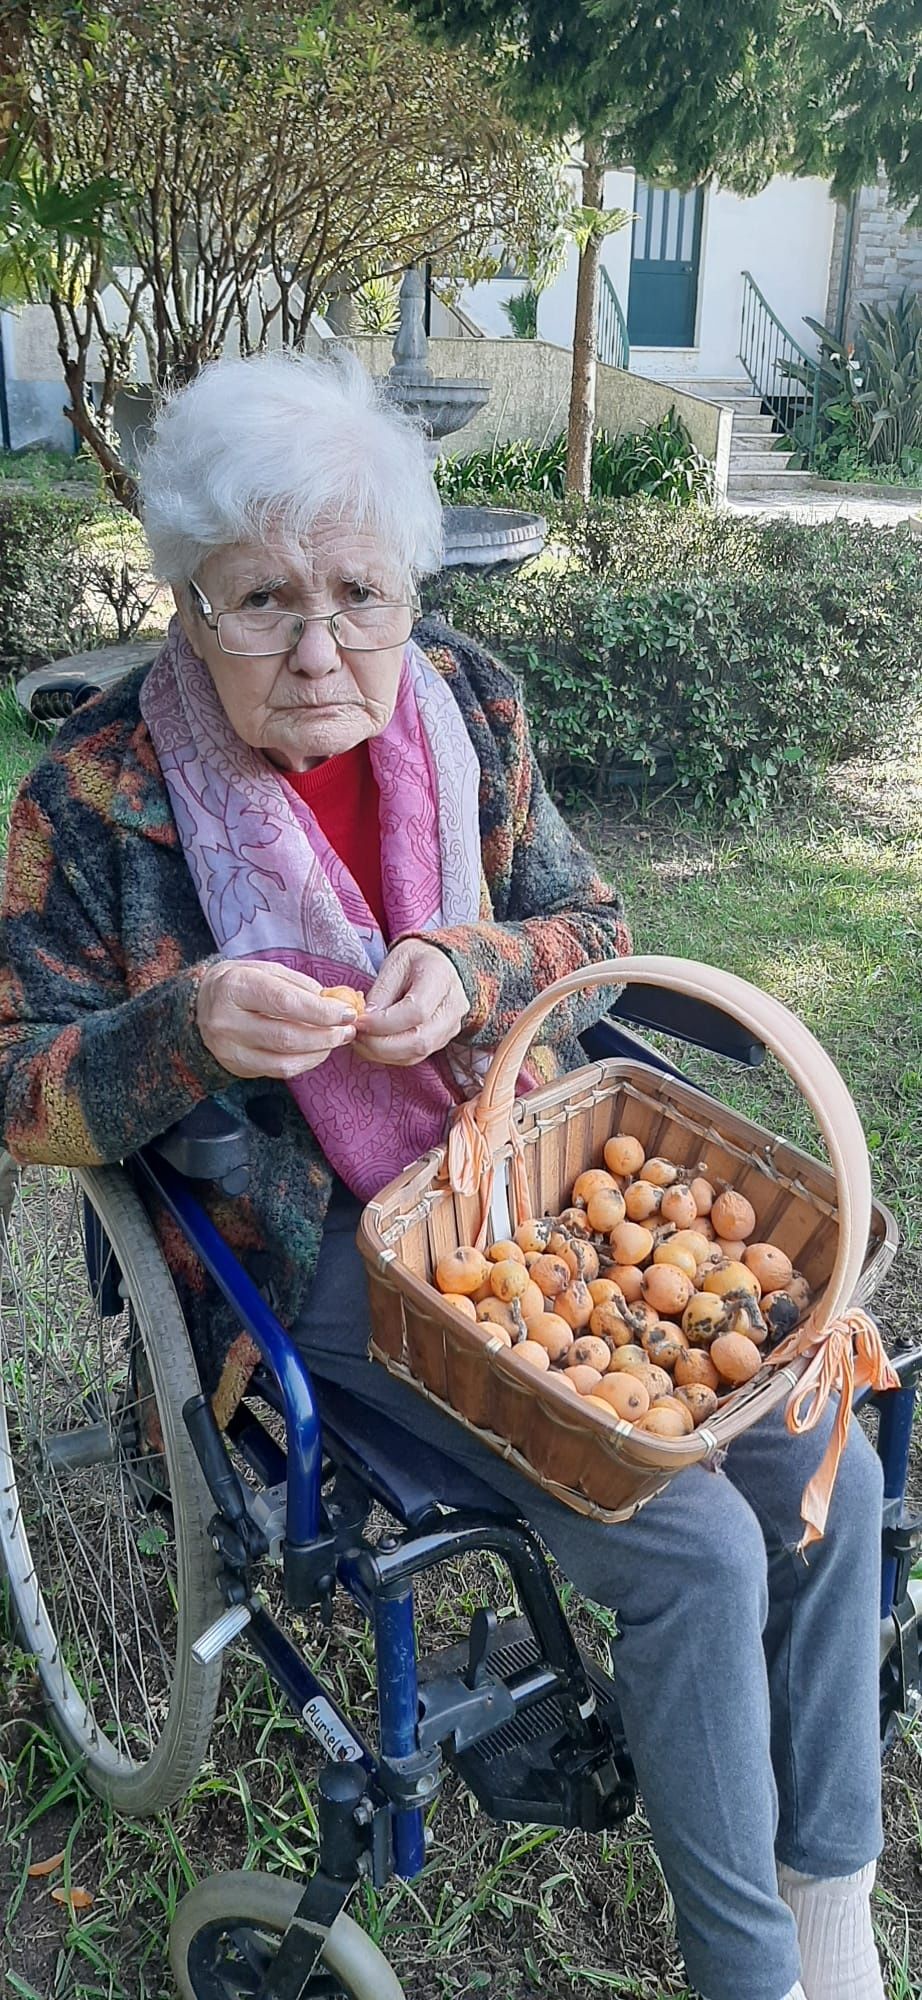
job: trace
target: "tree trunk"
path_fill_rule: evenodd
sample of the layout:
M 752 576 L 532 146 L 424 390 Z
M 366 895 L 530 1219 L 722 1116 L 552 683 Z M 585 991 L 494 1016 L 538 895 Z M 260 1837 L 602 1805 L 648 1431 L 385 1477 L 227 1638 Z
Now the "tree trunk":
M 590 492 L 591 458 L 595 414 L 599 269 L 603 238 L 593 232 L 588 237 L 579 255 L 568 432 L 566 490 L 588 500 Z M 582 203 L 585 208 L 601 209 L 603 205 L 604 163 L 597 147 L 588 141 L 584 148 Z

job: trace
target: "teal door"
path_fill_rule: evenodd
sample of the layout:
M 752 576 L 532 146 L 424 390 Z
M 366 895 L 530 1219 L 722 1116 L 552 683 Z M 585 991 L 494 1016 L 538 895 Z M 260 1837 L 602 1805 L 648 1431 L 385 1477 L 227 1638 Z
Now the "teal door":
M 703 190 L 699 188 L 684 194 L 636 181 L 628 314 L 628 330 L 631 346 L 688 347 L 694 344 L 703 204 Z

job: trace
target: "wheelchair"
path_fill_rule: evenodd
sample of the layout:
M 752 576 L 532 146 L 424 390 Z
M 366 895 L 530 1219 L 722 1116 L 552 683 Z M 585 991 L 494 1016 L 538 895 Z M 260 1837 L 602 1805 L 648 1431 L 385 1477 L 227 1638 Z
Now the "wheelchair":
M 172 1972 L 183 2000 L 397 2000 L 403 1990 L 380 1951 L 347 1914 L 355 1888 L 419 1875 L 426 1857 L 425 1817 L 450 1766 L 493 1819 L 599 1832 L 619 1826 L 635 1805 L 634 1779 L 609 1670 L 577 1647 L 537 1536 L 491 1487 L 417 1443 L 409 1463 L 387 1422 L 349 1395 L 312 1377 L 263 1296 L 196 1200 L 196 1182 L 212 1180 L 231 1198 L 247 1187 L 246 1131 L 218 1106 L 207 1102 L 120 1169 L 22 1169 L 0 1156 L 0 1555 L 12 1611 L 60 1737 L 96 1792 L 132 1817 L 165 1809 L 191 1785 L 205 1756 L 218 1702 L 223 1651 L 241 1643 L 264 1664 L 301 1728 L 320 1748 L 317 1867 L 305 1882 L 242 1871 L 202 1881 L 181 1903 L 169 1937 Z M 904 1504 L 921 1342 L 893 1356 L 900 1387 L 876 1398 L 876 1444 L 884 1469 L 880 1698 L 882 1748 L 903 1716 L 921 1708 L 922 1522 Z M 262 1361 L 225 1433 L 202 1390 L 176 1292 L 146 1210 L 144 1191 L 153 1191 L 258 1346 Z M 635 986 L 583 1040 L 588 1062 L 624 1056 L 679 1074 L 637 1031 L 654 1031 L 753 1067 L 765 1053 L 746 1031 L 702 1003 Z M 281 1589 L 287 1609 L 329 1623 L 344 1591 L 368 1621 L 376 1655 L 377 1734 L 371 1744 L 295 1646 L 266 1600 L 267 1581 Z M 475 1609 L 465 1642 L 428 1655 L 414 1615 L 414 1582 L 425 1573 L 476 1550 L 500 1560 L 513 1584 L 519 1615 Z

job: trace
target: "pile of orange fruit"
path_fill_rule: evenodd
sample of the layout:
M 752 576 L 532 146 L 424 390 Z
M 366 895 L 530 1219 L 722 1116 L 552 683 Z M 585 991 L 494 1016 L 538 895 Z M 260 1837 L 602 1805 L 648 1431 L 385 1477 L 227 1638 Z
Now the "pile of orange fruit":
M 783 1250 L 772 1242 L 754 1240 L 757 1217 L 747 1197 L 709 1179 L 705 1162 L 688 1179 L 665 1157 L 646 1158 L 639 1138 L 616 1133 L 604 1147 L 604 1165 L 581 1173 L 561 1214 L 526 1220 L 509 1239 L 480 1250 L 463 1245 L 438 1260 L 434 1283 L 447 1301 L 540 1371 L 551 1370 L 577 1394 L 645 1432 L 678 1439 L 712 1416 L 722 1399 L 758 1375 L 766 1349 L 791 1331 L 811 1307 L 811 1289 Z

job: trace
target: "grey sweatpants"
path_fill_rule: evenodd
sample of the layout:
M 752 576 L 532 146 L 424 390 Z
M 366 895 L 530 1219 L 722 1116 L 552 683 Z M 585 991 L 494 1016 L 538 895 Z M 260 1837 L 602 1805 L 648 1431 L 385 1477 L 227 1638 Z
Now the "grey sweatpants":
M 877 1856 L 882 1844 L 877 1697 L 882 1480 L 876 1454 L 855 1425 L 841 1466 L 825 1539 L 804 1558 L 797 1555 L 800 1494 L 822 1453 L 829 1428 L 795 1440 L 778 1419 L 767 1419 L 732 1445 L 720 1473 L 691 1467 L 627 1524 L 608 1526 L 583 1518 L 541 1493 L 463 1429 L 366 1358 L 368 1323 L 364 1272 L 354 1241 L 359 1205 L 340 1195 L 330 1211 L 311 1299 L 294 1336 L 314 1370 L 391 1416 L 412 1437 L 422 1437 L 515 1501 L 581 1594 L 618 1612 L 619 1631 L 612 1655 L 625 1729 L 653 1836 L 675 1903 L 679 1938 L 690 1980 L 708 2000 L 782 2000 L 801 1974 L 793 1919 L 776 1891 L 776 1862 L 817 1878 L 853 1874 Z

